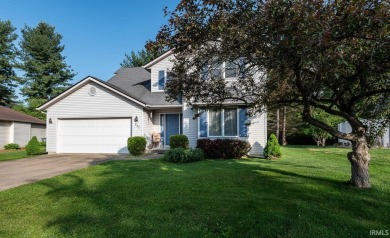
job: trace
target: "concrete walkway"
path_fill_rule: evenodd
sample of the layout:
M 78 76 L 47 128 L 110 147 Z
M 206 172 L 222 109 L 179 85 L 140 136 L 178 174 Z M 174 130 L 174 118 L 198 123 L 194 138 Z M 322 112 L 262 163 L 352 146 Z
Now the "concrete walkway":
M 158 158 L 162 156 L 154 154 L 142 157 L 131 158 L 127 155 L 109 154 L 53 154 L 49 155 L 43 155 L 30 158 L 15 160 L 0 162 L 0 191 L 26 184 L 35 182 L 44 179 L 52 177 L 83 168 L 93 165 L 99 164 L 111 160 L 138 160 Z

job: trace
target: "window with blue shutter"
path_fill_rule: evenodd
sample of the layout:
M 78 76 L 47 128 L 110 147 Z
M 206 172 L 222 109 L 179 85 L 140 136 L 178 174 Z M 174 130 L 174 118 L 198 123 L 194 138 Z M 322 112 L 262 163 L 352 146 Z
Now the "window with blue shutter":
M 207 137 L 207 130 L 208 126 L 207 117 L 207 111 L 202 111 L 204 112 L 200 114 L 199 119 L 199 137 Z
M 165 72 L 166 71 L 162 70 L 158 72 L 158 89 L 160 90 L 164 90 L 165 82 Z
M 240 107 L 239 110 L 239 136 L 242 137 L 247 137 L 248 135 L 248 127 L 245 125 L 245 121 L 248 119 L 247 114 L 247 109 L 242 107 Z

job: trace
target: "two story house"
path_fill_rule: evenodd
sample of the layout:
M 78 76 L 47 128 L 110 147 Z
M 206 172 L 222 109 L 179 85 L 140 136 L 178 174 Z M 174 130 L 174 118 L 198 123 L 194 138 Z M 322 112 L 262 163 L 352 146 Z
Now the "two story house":
M 104 81 L 91 76 L 85 78 L 64 92 L 38 108 L 47 112 L 47 152 L 52 153 L 128 153 L 127 146 L 127 139 L 132 136 L 143 136 L 147 139 L 148 149 L 169 147 L 170 136 L 176 134 L 185 134 L 189 139 L 190 147 L 196 147 L 197 140 L 201 138 L 234 138 L 248 141 L 252 147 L 250 154 L 255 156 L 261 155 L 266 144 L 267 130 L 266 113 L 253 116 L 249 118 L 243 105 L 230 104 L 221 111 L 205 111 L 198 117 L 194 117 L 198 112 L 198 108 L 192 108 L 184 101 L 180 99 L 174 102 L 167 102 L 164 90 L 165 83 L 169 80 L 169 73 L 175 59 L 173 52 L 170 51 L 142 67 L 126 68 L 120 68 L 110 80 Z M 230 65 L 228 69 L 221 68 L 221 72 L 233 72 Z M 234 77 L 234 74 L 225 77 Z

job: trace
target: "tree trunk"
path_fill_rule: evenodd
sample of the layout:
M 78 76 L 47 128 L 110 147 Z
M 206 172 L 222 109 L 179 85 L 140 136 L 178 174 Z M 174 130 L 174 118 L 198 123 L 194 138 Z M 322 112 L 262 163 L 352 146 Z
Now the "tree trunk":
M 315 141 L 318 147 L 319 145 L 320 147 L 320 139 L 316 137 L 313 137 L 313 138 Z
M 322 146 L 326 146 L 326 138 L 322 138 L 321 141 Z
M 369 174 L 368 169 L 369 165 L 370 157 L 368 145 L 365 136 L 359 136 L 356 140 L 352 141 L 352 152 L 349 152 L 347 156 L 351 164 L 351 176 L 350 183 L 355 186 L 359 188 L 370 188 Z
M 279 130 L 279 109 L 277 109 L 276 114 L 276 136 L 279 144 L 280 141 L 279 138 L 279 133 L 280 135 Z
M 287 145 L 286 136 L 286 120 L 287 114 L 286 116 L 287 110 L 286 106 L 284 106 L 283 111 L 283 118 L 282 133 L 282 145 Z

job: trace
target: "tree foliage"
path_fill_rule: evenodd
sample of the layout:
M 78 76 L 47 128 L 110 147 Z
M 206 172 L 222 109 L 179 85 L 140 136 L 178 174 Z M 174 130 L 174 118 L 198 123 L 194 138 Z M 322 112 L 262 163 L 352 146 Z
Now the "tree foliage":
M 3 21 L 2 22 L 0 18 L 0 105 L 8 105 L 13 104 L 16 98 L 14 90 L 16 86 L 16 76 L 14 71 L 14 67 L 17 51 L 14 45 L 14 41 L 17 39 L 17 35 L 14 33 L 15 29 L 12 25 L 10 21 Z
M 120 64 L 121 67 L 140 67 L 146 64 L 154 59 L 153 54 L 152 54 L 145 49 L 141 49 L 143 50 L 137 52 L 133 51 L 132 50 L 130 54 L 125 54 L 125 58 Z
M 326 140 L 333 137 L 331 134 L 324 130 L 318 127 L 312 125 L 308 123 L 304 128 L 303 131 L 305 134 L 311 136 L 317 144 L 317 146 L 321 146 L 319 145 L 325 146 Z M 333 115 L 330 114 L 318 109 L 310 111 L 312 112 L 311 116 L 317 120 L 321 121 L 332 127 L 336 129 L 339 123 L 343 122 L 343 121 L 340 117 Z
M 388 125 L 390 116 L 390 44 L 389 31 L 390 6 L 387 1 L 375 0 L 334 1 L 310 0 L 263 1 L 251 0 L 190 1 L 182 0 L 173 12 L 167 12 L 170 16 L 169 23 L 161 28 L 158 39 L 173 49 L 177 60 L 172 71 L 171 79 L 167 84 L 167 91 L 172 99 L 181 94 L 192 106 L 202 102 L 210 106 L 221 106 L 228 99 L 247 104 L 254 112 L 259 110 L 302 105 L 301 113 L 303 120 L 326 131 L 336 137 L 351 141 L 353 151 L 348 154 L 352 173 L 350 182 L 357 187 L 369 187 L 368 165 L 370 158 L 367 145 L 367 127 L 361 119 L 376 120 Z M 240 70 L 239 78 L 236 82 L 227 81 L 220 77 L 212 77 L 206 80 L 200 76 L 205 70 L 225 61 L 234 61 Z M 329 114 L 338 116 L 348 121 L 353 129 L 351 133 L 341 133 L 330 125 L 313 117 L 311 112 L 316 109 L 322 110 Z
M 35 117 L 44 121 L 46 121 L 46 113 L 36 109 L 40 106 L 47 101 L 44 99 L 36 99 L 32 98 L 25 101 L 27 101 L 26 104 L 21 103 L 17 103 L 12 106 L 12 109 L 16 111 L 18 111 L 31 116 Z
M 145 47 L 141 50 L 137 52 L 133 51 L 132 50 L 130 54 L 125 54 L 125 58 L 120 64 L 121 67 L 140 67 L 150 62 L 158 57 L 167 51 L 167 47 L 158 45 L 157 42 L 150 40 L 146 42 Z
M 24 76 L 22 80 L 23 85 L 21 89 L 21 94 L 27 98 L 42 99 L 48 100 L 59 94 L 69 86 L 69 80 L 75 76 L 71 67 L 66 64 L 65 58 L 62 54 L 64 47 L 61 43 L 62 37 L 59 33 L 55 32 L 55 27 L 43 22 L 41 22 L 34 28 L 26 26 L 21 30 L 22 34 L 22 38 L 20 42 L 21 55 L 20 57 L 21 63 L 19 67 L 25 72 Z

